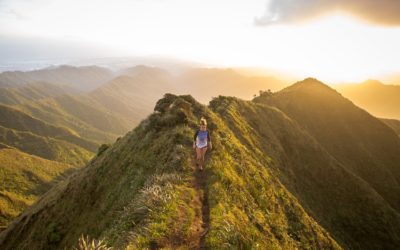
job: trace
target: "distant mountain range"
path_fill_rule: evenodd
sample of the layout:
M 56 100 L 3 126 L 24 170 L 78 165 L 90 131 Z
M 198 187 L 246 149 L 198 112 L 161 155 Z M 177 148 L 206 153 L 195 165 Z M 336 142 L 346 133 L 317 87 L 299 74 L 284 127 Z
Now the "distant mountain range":
M 357 105 L 366 110 L 375 116 L 385 118 L 400 119 L 400 85 L 386 85 L 378 81 L 374 80 L 369 80 L 361 84 L 357 84 L 339 85 L 335 88 L 346 97 L 353 101 Z
M 315 79 L 308 78 L 276 92 L 264 91 L 251 100 L 222 96 L 215 98 L 206 106 L 196 101 L 192 96 L 167 94 L 156 102 L 154 112 L 111 146 L 103 146 L 96 156 L 84 167 L 46 193 L 39 201 L 21 214 L 0 236 L 0 249 L 18 249 L 28 246 L 33 249 L 61 249 L 76 246 L 81 235 L 89 236 L 89 241 L 103 240 L 101 245 L 122 249 L 197 249 L 202 247 L 215 249 L 400 249 L 400 138 L 397 133 L 398 122 L 378 119 L 355 105 L 336 91 Z M 196 172 L 193 160 L 192 141 L 200 117 L 206 117 L 214 146 L 207 157 L 205 172 Z M 127 99 L 135 93 L 122 91 L 133 88 L 132 79 L 142 83 L 148 81 L 145 75 L 139 77 L 131 75 L 116 79 L 110 91 L 114 98 L 121 90 Z M 163 72 L 159 72 L 160 80 L 166 88 L 171 86 Z M 114 107 L 116 99 L 107 107 Z M 104 93 L 99 101 L 108 96 Z M 126 114 L 133 112 L 127 108 Z
M 78 90 L 91 90 L 96 88 L 110 80 L 115 76 L 112 71 L 105 68 L 94 66 L 77 67 L 64 65 L 66 66 L 53 67 L 31 71 L 9 71 L 0 73 L 0 86 L 10 87 L 34 82 L 42 82 L 53 83 L 59 85 L 66 85 Z

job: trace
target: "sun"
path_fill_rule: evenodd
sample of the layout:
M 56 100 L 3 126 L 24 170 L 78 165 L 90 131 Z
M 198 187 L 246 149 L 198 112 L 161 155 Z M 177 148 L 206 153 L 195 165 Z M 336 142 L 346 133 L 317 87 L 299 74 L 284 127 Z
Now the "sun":
M 246 62 L 254 66 L 259 66 L 285 72 L 295 77 L 307 77 L 312 76 L 328 82 L 338 82 L 361 81 L 370 78 L 379 78 L 391 72 L 395 72 L 400 68 L 399 59 L 400 54 L 397 46 L 400 42 L 400 32 L 399 28 L 380 27 L 369 24 L 347 14 L 341 13 L 333 13 L 333 14 L 296 25 L 279 25 L 268 27 L 265 33 L 252 34 L 254 38 L 258 37 L 257 41 L 252 47 L 254 58 L 246 58 Z M 238 60 L 237 64 L 243 63 L 243 60 Z

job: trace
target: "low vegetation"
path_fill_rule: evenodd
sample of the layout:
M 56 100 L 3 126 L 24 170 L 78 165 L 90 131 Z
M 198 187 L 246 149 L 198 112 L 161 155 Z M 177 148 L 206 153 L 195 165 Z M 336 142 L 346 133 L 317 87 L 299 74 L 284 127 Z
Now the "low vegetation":
M 0 149 L 0 163 L 1 161 L 0 176 L 0 228 L 4 229 L 11 221 L 11 220 L 17 216 L 47 191 L 56 183 L 62 180 L 68 175 L 76 169 L 66 164 L 47 160 L 24 153 L 14 148 L 3 145 Z
M 308 79 L 279 92 L 263 92 L 252 101 L 220 96 L 212 100 L 208 106 L 202 105 L 190 96 L 167 94 L 157 102 L 152 114 L 131 131 L 111 145 L 103 144 L 87 166 L 53 188 L 39 201 L 19 216 L 14 223 L 0 234 L 0 248 L 5 249 L 17 249 L 28 245 L 34 249 L 63 249 L 79 245 L 118 249 L 196 249 L 202 246 L 212 249 L 394 249 L 400 248 L 400 213 L 396 203 L 400 193 L 396 181 L 400 176 L 393 164 L 400 162 L 400 141 L 393 129 L 356 107 L 333 90 L 314 79 Z M 208 154 L 202 186 L 198 185 L 198 176 L 193 163 L 192 137 L 200 117 L 206 117 L 213 142 L 213 148 Z M 386 148 L 384 157 L 373 152 L 373 148 Z M 364 163 L 365 169 L 360 169 L 361 163 L 356 160 L 367 158 L 373 163 Z M 383 185 L 381 173 L 386 174 L 390 186 Z M 346 154 L 340 146 L 354 150 L 357 154 Z M 341 115 L 334 108 L 347 111 Z

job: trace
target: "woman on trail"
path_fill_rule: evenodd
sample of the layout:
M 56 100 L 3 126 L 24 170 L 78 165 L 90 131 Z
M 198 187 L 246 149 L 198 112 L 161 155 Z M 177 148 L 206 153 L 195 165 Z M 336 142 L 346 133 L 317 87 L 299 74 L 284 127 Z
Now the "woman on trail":
M 207 122 L 205 118 L 201 118 L 200 121 L 200 129 L 196 131 L 195 135 L 194 136 L 193 149 L 197 150 L 196 151 L 196 165 L 199 165 L 200 172 L 201 171 L 203 170 L 204 161 L 204 157 L 208 147 L 209 147 L 211 151 L 212 145 L 209 131 L 207 129 Z

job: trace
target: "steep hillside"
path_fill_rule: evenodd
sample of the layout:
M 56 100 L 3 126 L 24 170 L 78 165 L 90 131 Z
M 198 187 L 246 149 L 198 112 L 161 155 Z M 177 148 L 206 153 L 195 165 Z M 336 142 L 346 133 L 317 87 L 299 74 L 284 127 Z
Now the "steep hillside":
M 11 226 L 0 234 L 0 249 L 59 249 L 75 247 L 81 234 L 94 239 L 102 239 L 106 245 L 121 249 L 197 249 L 201 247 L 217 249 L 396 249 L 400 247 L 400 214 L 394 205 L 400 192 L 393 186 L 393 195 L 385 196 L 380 193 L 386 187 L 374 186 L 380 182 L 380 173 L 395 172 L 392 166 L 372 165 L 366 168 L 376 170 L 377 182 L 367 181 L 332 150 L 328 150 L 319 137 L 306 130 L 300 122 L 277 108 L 279 95 L 272 101 L 260 97 L 253 102 L 230 97 L 219 97 L 213 100 L 208 107 L 201 105 L 190 96 L 177 96 L 168 94 L 157 102 L 154 113 L 110 147 L 103 146 L 96 157 L 86 167 L 55 187 L 38 202 L 16 219 Z M 192 137 L 201 116 L 207 117 L 212 135 L 213 148 L 207 157 L 205 172 L 198 172 L 193 165 Z M 400 141 L 391 129 L 383 125 L 381 133 L 385 140 L 372 136 L 368 140 L 384 148 Z M 384 157 L 398 163 L 399 148 L 389 149 Z M 301 86 L 293 85 L 293 92 L 299 91 L 297 95 L 308 91 Z M 360 127 L 377 126 L 373 117 Z M 393 141 L 386 142 L 386 134 L 393 136 Z M 379 161 L 384 160 L 372 154 Z
M 93 156 L 93 152 L 88 151 L 74 144 L 61 140 L 37 135 L 30 132 L 14 130 L 0 126 L 0 142 L 4 144 L 17 148 L 26 153 L 35 155 L 47 159 L 70 164 L 76 166 L 80 166 L 84 164 Z
M 276 170 L 283 183 L 299 200 L 304 209 L 322 226 L 345 248 L 358 249 L 374 249 L 379 248 L 394 249 L 400 245 L 400 238 L 398 233 L 393 233 L 400 228 L 400 214 L 395 210 L 378 194 L 371 185 L 362 180 L 358 175 L 349 171 L 347 166 L 337 160 L 313 137 L 286 114 L 272 106 L 267 106 L 257 101 L 259 106 L 234 99 L 218 98 L 222 101 L 214 100 L 218 105 L 211 103 L 211 107 L 222 115 L 226 122 L 242 139 L 249 148 L 262 155 L 268 155 L 273 159 L 272 169 Z M 379 173 L 381 169 L 377 168 L 375 172 Z M 395 197 L 400 193 L 395 189 L 396 193 Z M 375 232 L 381 232 L 378 237 Z M 382 142 L 376 141 L 377 145 Z
M 113 96 L 109 95 L 97 96 L 97 98 L 92 97 L 91 94 L 78 94 L 74 91 L 68 88 L 48 83 L 41 83 L 35 82 L 16 87 L 0 88 L 0 103 L 18 109 L 35 118 L 58 127 L 62 127 L 66 128 L 80 137 L 93 142 L 101 143 L 114 141 L 117 137 L 125 133 L 147 115 L 151 112 L 147 108 L 145 112 L 130 113 L 121 115 L 118 111 L 123 107 L 130 107 L 128 102 L 122 102 L 121 106 L 110 107 L 106 107 L 110 100 L 124 100 L 122 95 Z M 136 102 L 135 110 L 146 109 L 141 106 L 149 106 L 149 102 L 144 104 Z M 10 122 L 15 121 L 10 118 Z
M 353 101 L 357 105 L 366 110 L 375 116 L 380 117 L 396 119 L 400 119 L 400 86 L 396 85 L 387 85 L 375 80 L 369 80 L 365 82 L 360 84 L 339 85 L 335 88 L 346 97 Z
M 309 78 L 293 85 L 271 96 L 257 97 L 256 101 L 277 107 L 294 120 L 311 135 L 333 156 L 348 170 L 360 177 L 375 189 L 390 205 L 394 209 L 400 212 L 400 165 L 400 142 L 393 130 L 389 128 L 382 122 L 356 106 L 332 89 L 317 80 Z
M 45 82 L 54 83 L 58 85 L 64 85 L 83 91 L 93 90 L 102 84 L 112 79 L 114 75 L 111 70 L 95 66 L 76 67 L 64 65 L 64 66 L 53 67 L 37 70 L 24 72 L 20 71 L 6 72 L 0 73 L 0 86 L 11 87 L 34 82 Z
M 55 126 L 67 128 L 86 140 L 93 141 L 97 143 L 110 142 L 120 135 L 124 133 L 132 126 L 129 120 L 109 112 L 94 104 L 84 96 L 67 95 L 64 95 L 53 98 L 47 98 L 32 102 L 25 103 L 22 105 L 13 106 L 35 118 L 39 119 Z
M 15 108 L 3 105 L 0 105 L 0 143 L 5 147 L 12 148 L 9 150 L 2 150 L 0 160 L 0 179 L 7 180 L 6 184 L 2 190 L 2 200 L 0 206 L 2 215 L 0 225 L 1 228 L 32 203 L 41 195 L 57 182 L 57 177 L 60 171 L 67 173 L 76 168 L 85 165 L 97 150 L 99 144 L 82 138 L 73 130 L 55 126 L 33 117 Z M 56 91 L 52 91 L 50 87 L 48 92 L 42 92 L 40 87 L 36 98 L 40 99 L 48 94 L 52 92 L 56 95 Z M 37 176 L 44 176 L 46 183 Z M 25 85 L 24 89 L 32 89 Z M 42 87 L 49 86 L 55 86 L 46 84 Z M 28 92 L 24 92 L 28 97 Z M 19 185 L 21 190 L 18 189 Z
M 51 97 L 54 97 L 66 94 L 75 94 L 78 92 L 70 88 L 65 86 L 61 86 L 44 82 L 34 82 L 32 83 L 28 83 L 24 85 L 20 86 L 8 87 L 0 87 L 0 103 L 7 105 L 15 105 L 27 103 L 33 101 Z
M 96 151 L 98 147 L 98 144 L 81 138 L 67 129 L 61 127 L 57 127 L 46 123 L 42 121 L 32 117 L 18 110 L 4 105 L 0 105 L 0 126 L 20 131 L 30 132 L 37 135 L 45 137 L 51 137 L 57 139 L 66 141 L 77 145 L 86 149 L 90 151 Z
M 44 159 L 24 153 L 14 148 L 8 147 L 2 144 L 0 148 L 0 231 L 4 229 L 10 222 L 43 194 L 51 188 L 56 183 L 65 178 L 65 176 L 77 169 L 69 165 Z

